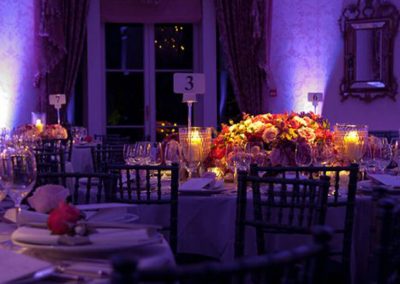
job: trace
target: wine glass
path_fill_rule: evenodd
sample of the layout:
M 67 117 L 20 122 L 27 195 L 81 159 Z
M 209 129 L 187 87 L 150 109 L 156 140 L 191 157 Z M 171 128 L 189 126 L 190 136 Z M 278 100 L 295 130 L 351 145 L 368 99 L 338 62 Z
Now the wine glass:
M 375 153 L 374 160 L 378 170 L 382 173 L 384 172 L 386 168 L 390 163 L 392 159 L 392 150 L 390 144 L 388 143 L 386 138 L 383 138 L 379 140 L 378 139 L 376 147 L 377 146 Z
M 147 141 L 141 141 L 135 143 L 134 157 L 134 164 L 143 165 L 145 165 L 149 163 L 150 159 L 150 153 L 151 143 Z
M 163 153 L 162 152 L 162 146 L 160 142 L 155 142 L 151 143 L 149 148 L 148 163 L 146 164 L 156 166 L 161 164 L 162 162 Z
M 172 163 L 179 163 L 181 159 L 181 157 L 180 146 L 178 142 L 174 140 L 171 140 L 166 144 L 164 154 L 164 160 L 166 165 L 172 165 Z
M 316 143 L 312 149 L 313 163 L 316 166 L 324 166 L 330 164 L 333 158 L 334 154 L 333 146 L 329 144 L 323 143 Z
M 182 151 L 184 160 L 184 164 L 185 168 L 188 172 L 188 177 L 189 179 L 193 177 L 201 163 L 201 157 L 202 151 L 201 153 L 202 148 L 197 145 L 193 144 L 192 145 L 188 144 L 184 144 L 182 148 Z
M 36 161 L 35 156 L 28 147 L 20 145 L 21 146 L 7 147 L 0 155 L 0 184 L 7 192 L 10 197 L 14 202 L 17 209 L 17 213 L 20 212 L 21 204 L 22 200 L 27 196 L 34 186 L 36 179 Z
M 301 142 L 296 144 L 295 155 L 295 162 L 297 166 L 306 167 L 306 166 L 310 166 L 313 160 L 312 149 L 310 145 L 307 143 Z
M 123 149 L 123 153 L 124 159 L 126 164 L 130 165 L 134 165 L 135 163 L 135 144 L 124 144 Z

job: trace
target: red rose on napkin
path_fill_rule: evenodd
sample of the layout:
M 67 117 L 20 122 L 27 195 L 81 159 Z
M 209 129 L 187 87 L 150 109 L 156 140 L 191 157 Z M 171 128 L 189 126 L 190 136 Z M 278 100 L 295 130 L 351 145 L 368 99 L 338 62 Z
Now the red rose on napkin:
M 51 211 L 47 221 L 48 227 L 52 233 L 58 235 L 70 233 L 74 227 L 78 220 L 82 218 L 81 212 L 76 208 L 66 203 L 61 202 L 58 207 Z
M 85 142 L 90 143 L 94 140 L 93 139 L 92 136 L 88 135 L 84 138 L 84 140 Z

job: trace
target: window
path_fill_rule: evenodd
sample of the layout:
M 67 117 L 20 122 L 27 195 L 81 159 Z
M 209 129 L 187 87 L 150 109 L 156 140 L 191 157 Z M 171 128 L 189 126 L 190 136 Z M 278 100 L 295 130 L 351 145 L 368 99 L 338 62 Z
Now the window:
M 145 139 L 160 140 L 167 134 L 177 131 L 177 126 L 186 124 L 187 118 L 187 109 L 185 104 L 181 103 L 182 95 L 173 93 L 173 74 L 177 72 L 194 72 L 194 55 L 193 48 L 194 44 L 193 25 L 189 24 L 105 24 L 106 65 L 107 129 L 107 133 L 117 133 L 130 136 L 135 140 Z

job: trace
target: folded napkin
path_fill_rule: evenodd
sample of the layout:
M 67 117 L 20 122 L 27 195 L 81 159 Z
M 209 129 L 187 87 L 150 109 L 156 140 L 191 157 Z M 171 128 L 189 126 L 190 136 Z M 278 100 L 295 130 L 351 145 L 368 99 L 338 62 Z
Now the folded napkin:
M 25 277 L 30 275 L 40 270 L 51 267 L 51 264 L 47 262 L 21 254 L 8 250 L 0 250 L 0 265 L 1 269 L 0 278 L 0 283 L 5 283 Z
M 133 229 L 97 229 L 95 233 L 89 235 L 88 240 L 91 244 L 96 245 L 109 245 L 113 243 L 123 244 L 130 243 L 134 244 L 136 242 L 150 239 L 150 230 L 144 226 L 143 228 Z M 65 237 L 62 235 L 54 235 L 47 229 L 36 228 L 28 227 L 20 227 L 16 230 L 15 230 L 11 236 L 12 240 L 17 242 L 30 244 L 43 245 L 60 245 L 60 239 Z
M 129 212 L 134 212 L 137 206 L 133 204 L 115 203 L 98 203 L 100 204 L 95 204 L 79 205 L 75 206 L 80 210 L 84 212 L 86 216 L 86 220 L 92 221 L 113 222 L 124 221 L 123 217 Z M 48 214 L 41 213 L 22 209 L 18 216 L 18 224 L 21 225 L 32 223 L 47 223 Z M 16 208 L 10 208 L 5 212 L 4 217 L 10 221 L 16 223 Z
M 384 174 L 370 174 L 369 177 L 373 180 L 378 182 L 384 185 L 395 187 L 400 187 L 400 176 L 396 176 Z
M 58 206 L 60 202 L 64 202 L 70 193 L 68 189 L 60 185 L 51 184 L 47 184 L 39 187 L 35 190 L 32 196 L 28 198 L 28 202 L 31 207 L 36 211 L 42 213 L 47 213 Z
M 23 224 L 34 223 L 46 223 L 48 218 L 48 214 L 41 213 L 33 211 L 29 211 L 24 209 L 22 209 L 18 215 L 18 224 L 23 225 Z M 16 223 L 17 215 L 17 213 L 16 208 L 10 208 L 5 212 L 4 217 L 5 218 L 10 221 Z

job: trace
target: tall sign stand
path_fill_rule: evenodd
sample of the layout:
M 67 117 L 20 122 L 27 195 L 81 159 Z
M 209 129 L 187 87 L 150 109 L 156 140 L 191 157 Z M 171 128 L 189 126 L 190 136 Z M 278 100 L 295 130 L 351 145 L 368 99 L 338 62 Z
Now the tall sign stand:
M 54 106 L 54 107 L 57 111 L 57 123 L 60 124 L 61 124 L 60 115 L 60 110 L 62 106 L 62 105 L 66 104 L 66 98 L 65 94 L 51 94 L 53 95 L 49 95 L 49 104 Z

